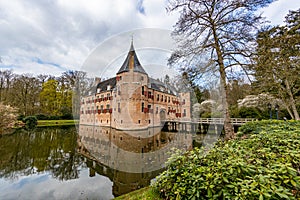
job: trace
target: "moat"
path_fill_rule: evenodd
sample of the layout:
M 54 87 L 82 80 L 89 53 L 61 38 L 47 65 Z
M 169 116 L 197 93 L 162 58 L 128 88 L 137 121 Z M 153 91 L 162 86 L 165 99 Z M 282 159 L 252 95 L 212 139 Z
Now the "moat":
M 190 149 L 194 145 L 202 141 L 202 135 L 197 136 L 187 133 L 169 133 L 159 132 L 152 130 L 147 130 L 142 133 L 132 133 L 117 131 L 113 129 L 87 126 L 78 128 L 71 126 L 57 127 L 39 128 L 29 131 L 22 129 L 16 130 L 14 134 L 0 136 L 0 199 L 111 199 L 115 197 L 146 186 L 150 184 L 151 180 L 162 171 L 169 152 L 172 148 Z

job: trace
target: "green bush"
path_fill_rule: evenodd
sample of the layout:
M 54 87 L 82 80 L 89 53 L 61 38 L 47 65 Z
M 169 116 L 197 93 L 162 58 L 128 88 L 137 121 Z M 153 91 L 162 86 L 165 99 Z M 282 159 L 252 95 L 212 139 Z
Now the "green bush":
M 23 121 L 23 120 L 25 116 L 23 115 L 19 115 L 17 118 L 17 120 L 22 121 Z
M 48 119 L 51 120 L 60 120 L 60 116 L 49 116 Z
M 241 137 L 241 135 L 250 134 L 257 134 L 263 131 L 269 132 L 270 133 L 276 131 L 274 132 L 283 131 L 294 131 L 298 130 L 298 133 L 300 133 L 300 128 L 299 130 L 300 125 L 300 121 L 290 120 L 286 121 L 280 120 L 261 120 L 263 121 L 250 122 L 243 125 L 239 128 L 239 132 L 238 133 Z
M 259 109 L 255 107 L 245 107 L 237 108 L 239 107 L 235 107 L 231 108 L 231 117 L 236 118 L 249 118 L 264 119 L 268 119 L 269 115 L 265 115 L 264 111 L 262 111 Z
M 43 114 L 37 114 L 36 117 L 38 120 L 48 120 L 49 117 Z
M 260 134 L 248 134 L 248 138 L 232 140 L 225 142 L 218 142 L 215 147 L 209 150 L 203 149 L 195 149 L 184 154 L 177 153 L 171 157 L 167 164 L 167 170 L 159 176 L 154 184 L 155 188 L 160 191 L 162 196 L 167 199 L 300 199 L 300 129 L 299 122 L 291 122 L 285 126 L 280 122 L 265 121 L 261 122 L 256 122 L 261 129 L 254 129 L 255 123 L 247 126 Z M 252 132 L 247 129 L 247 133 L 254 133 Z
M 252 118 L 261 119 L 262 117 L 261 112 L 258 108 L 252 107 L 241 107 L 239 110 L 239 117 L 244 118 Z
M 37 120 L 36 116 L 28 116 L 24 118 L 23 121 L 25 123 L 25 127 L 28 129 L 32 129 L 36 127 L 37 125 Z

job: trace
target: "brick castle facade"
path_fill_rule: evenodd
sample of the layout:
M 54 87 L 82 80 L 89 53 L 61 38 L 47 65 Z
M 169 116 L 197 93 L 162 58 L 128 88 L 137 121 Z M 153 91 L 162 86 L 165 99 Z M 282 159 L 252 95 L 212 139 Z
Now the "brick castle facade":
M 131 47 L 123 64 L 117 73 L 115 77 L 99 82 L 93 92 L 83 97 L 81 101 L 80 124 L 85 125 L 91 125 L 109 127 L 121 130 L 133 130 L 146 129 L 150 127 L 161 127 L 164 121 L 189 120 L 191 119 L 190 93 L 178 93 L 171 87 L 160 81 L 150 78 L 140 63 L 134 48 L 133 43 L 131 43 Z

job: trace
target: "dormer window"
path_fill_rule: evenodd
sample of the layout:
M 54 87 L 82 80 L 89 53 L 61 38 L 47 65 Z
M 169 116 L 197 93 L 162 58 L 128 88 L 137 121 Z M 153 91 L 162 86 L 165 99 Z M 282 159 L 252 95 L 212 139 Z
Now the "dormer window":
M 107 85 L 107 90 L 110 90 L 111 88 L 111 86 L 109 85 Z
M 100 93 L 101 89 L 99 88 L 97 88 L 97 93 Z

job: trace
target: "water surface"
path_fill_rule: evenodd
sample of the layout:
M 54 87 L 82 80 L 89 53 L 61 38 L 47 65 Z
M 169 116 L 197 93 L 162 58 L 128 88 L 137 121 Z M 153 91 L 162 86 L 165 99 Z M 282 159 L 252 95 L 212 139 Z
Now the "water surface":
M 163 169 L 165 161 L 171 155 L 167 153 L 174 147 L 187 150 L 192 148 L 192 145 L 200 146 L 204 136 L 197 136 L 187 133 L 176 132 L 178 133 L 154 131 L 154 129 L 137 132 L 119 131 L 105 127 L 81 126 L 77 129 L 71 125 L 65 127 L 55 127 L 39 128 L 29 131 L 22 129 L 17 130 L 14 134 L 0 136 L 0 199 L 101 199 L 106 200 L 149 185 L 152 179 L 156 177 Z

